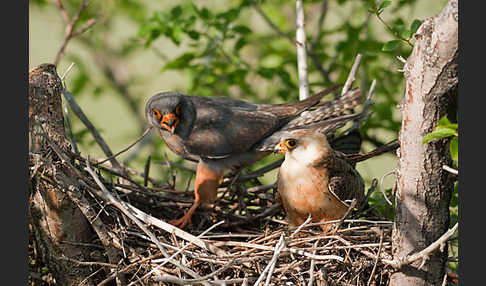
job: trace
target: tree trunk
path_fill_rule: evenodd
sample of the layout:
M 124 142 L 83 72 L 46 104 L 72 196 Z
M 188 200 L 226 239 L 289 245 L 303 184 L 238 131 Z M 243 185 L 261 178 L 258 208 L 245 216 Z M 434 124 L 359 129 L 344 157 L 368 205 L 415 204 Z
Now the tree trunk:
M 44 64 L 32 69 L 29 73 L 29 134 L 30 140 L 29 181 L 29 218 L 41 256 L 54 276 L 57 285 L 78 285 L 87 277 L 96 270 L 89 267 L 78 267 L 65 258 L 75 259 L 81 261 L 90 261 L 88 249 L 80 246 L 76 243 L 88 243 L 93 234 L 90 225 L 83 214 L 63 190 L 56 183 L 60 175 L 70 174 L 70 171 L 52 149 L 50 144 L 55 144 L 62 151 L 70 151 L 70 144 L 65 135 L 61 101 L 62 84 L 54 65 Z M 83 285 L 91 285 L 88 279 Z
M 434 129 L 442 116 L 447 115 L 452 122 L 456 122 L 457 111 L 458 65 L 458 0 L 451 0 L 439 15 L 425 20 L 415 35 L 416 41 L 414 48 L 405 66 L 406 91 L 401 105 L 402 125 L 399 136 L 400 147 L 398 165 L 395 222 L 392 235 L 393 251 L 395 259 L 415 253 L 425 248 L 440 237 L 448 229 L 450 221 L 449 206 L 453 188 L 454 179 L 451 174 L 441 168 L 445 164 L 450 166 L 452 162 L 449 151 L 449 138 L 422 144 L 422 137 Z M 444 277 L 447 257 L 447 246 L 444 251 L 436 250 L 424 261 L 418 261 L 403 267 L 391 277 L 390 285 L 441 285 Z

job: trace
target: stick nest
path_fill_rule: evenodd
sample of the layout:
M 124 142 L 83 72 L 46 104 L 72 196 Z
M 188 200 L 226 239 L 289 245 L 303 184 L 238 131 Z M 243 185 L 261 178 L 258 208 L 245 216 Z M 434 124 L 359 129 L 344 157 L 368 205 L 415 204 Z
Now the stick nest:
M 75 154 L 67 154 L 71 159 L 70 167 L 78 170 L 77 180 L 85 183 L 76 187 L 95 211 L 109 233 L 104 237 L 114 237 L 115 245 L 124 257 L 116 264 L 109 264 L 103 241 L 96 234 L 90 246 L 97 255 L 90 263 L 72 260 L 76 267 L 91 267 L 94 274 L 91 278 L 99 285 L 114 285 L 116 273 L 122 274 L 130 285 L 256 285 L 308 285 L 387 285 L 393 268 L 379 259 L 391 259 L 391 221 L 385 220 L 367 205 L 358 206 L 343 219 L 335 222 L 334 230 L 323 234 L 318 225 L 307 222 L 304 228 L 289 229 L 282 206 L 275 201 L 276 185 L 261 185 L 257 177 L 280 166 L 281 160 L 256 171 L 227 175 L 218 193 L 218 199 L 212 207 L 196 211 L 189 226 L 182 231 L 174 231 L 165 222 L 178 218 L 190 207 L 194 198 L 192 191 L 176 192 L 171 184 L 161 185 L 156 180 L 128 168 L 123 172 L 105 166 L 98 166 L 94 162 Z M 134 219 L 126 215 L 121 208 L 130 211 L 133 207 L 148 215 L 135 214 L 136 218 L 145 225 L 146 230 L 141 229 Z M 34 259 L 31 263 L 31 276 L 37 276 L 40 263 Z M 35 243 L 33 239 L 29 242 L 31 257 L 35 257 Z M 111 201 L 101 192 L 103 188 L 113 196 Z M 57 182 L 62 190 L 70 191 L 63 182 Z M 191 239 L 202 241 L 207 247 L 201 247 Z M 153 234 L 158 239 L 158 245 L 149 235 Z M 37 165 L 35 169 L 42 173 L 42 166 Z

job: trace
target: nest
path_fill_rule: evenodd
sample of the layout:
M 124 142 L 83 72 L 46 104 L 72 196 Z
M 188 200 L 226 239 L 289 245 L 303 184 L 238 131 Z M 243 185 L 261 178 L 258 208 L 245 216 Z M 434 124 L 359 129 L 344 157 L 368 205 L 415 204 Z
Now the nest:
M 97 285 L 109 285 L 115 281 L 117 274 L 122 274 L 130 285 L 258 285 L 300 285 L 387 285 L 393 269 L 389 264 L 382 263 L 382 259 L 391 259 L 391 221 L 384 220 L 366 204 L 357 207 L 340 220 L 333 221 L 334 230 L 323 234 L 318 225 L 307 220 L 301 227 L 290 229 L 285 221 L 285 214 L 281 205 L 275 201 L 276 185 L 262 185 L 257 178 L 280 165 L 280 160 L 258 170 L 251 172 L 227 175 L 218 193 L 218 199 L 212 207 L 204 209 L 199 207 L 193 216 L 192 223 L 184 231 L 174 227 L 166 222 L 180 217 L 191 205 L 194 198 L 192 191 L 176 192 L 173 185 L 161 185 L 156 180 L 134 170 L 126 169 L 124 174 L 114 168 L 98 165 L 94 162 L 75 154 L 70 154 L 74 166 L 78 171 L 79 180 L 84 188 L 83 195 L 105 226 L 107 237 L 116 237 L 117 247 L 123 254 L 123 258 L 117 265 L 106 263 L 107 257 L 99 235 L 92 240 L 94 251 L 98 256 L 90 262 L 71 261 L 81 266 L 92 268 Z M 368 192 L 368 196 L 374 190 L 375 184 Z

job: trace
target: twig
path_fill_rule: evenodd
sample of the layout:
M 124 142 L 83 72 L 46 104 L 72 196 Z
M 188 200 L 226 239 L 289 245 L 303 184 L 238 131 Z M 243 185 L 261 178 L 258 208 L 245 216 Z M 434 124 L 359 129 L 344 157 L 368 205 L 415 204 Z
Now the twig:
M 67 130 L 68 128 L 68 133 L 71 143 L 72 146 L 75 153 L 79 154 L 79 150 L 75 139 L 72 131 L 71 124 L 69 117 L 69 111 L 66 105 L 63 102 L 63 115 L 66 122 Z M 64 88 L 65 86 L 64 79 L 74 66 L 75 64 L 73 61 L 64 73 L 61 78 Z
M 274 253 L 272 258 L 269 263 L 265 268 L 260 275 L 258 279 L 254 284 L 254 286 L 258 286 L 263 280 L 263 279 L 268 271 L 270 273 L 267 277 L 266 284 L 267 286 L 271 277 L 270 268 L 273 271 L 276 261 L 277 260 L 280 253 L 285 246 L 284 241 L 284 234 L 281 234 L 280 238 L 277 244 L 274 249 Z
M 346 80 L 342 90 L 341 92 L 341 96 L 347 93 L 351 87 L 353 82 L 354 82 L 356 73 L 358 69 L 362 56 L 359 52 L 356 57 L 350 72 Z
M 403 266 L 411 263 L 420 259 L 422 259 L 422 265 L 424 264 L 430 254 L 438 248 L 442 248 L 442 247 L 446 242 L 454 234 L 458 227 L 458 222 L 452 228 L 447 231 L 438 239 L 427 247 L 421 251 L 415 254 L 404 257 L 395 257 L 392 261 L 388 263 L 396 269 L 400 269 Z
M 312 286 L 314 283 L 315 277 L 314 272 L 315 264 L 316 260 L 315 259 L 311 259 L 309 279 L 307 286 Z M 314 256 L 317 250 L 317 246 L 319 241 L 317 239 L 313 245 L 314 250 L 313 252 Z
M 256 3 L 256 1 L 252 1 L 253 3 L 252 7 L 258 12 L 263 19 L 276 33 L 282 37 L 287 39 L 291 42 L 293 43 L 295 42 L 293 38 L 288 34 L 284 32 L 267 16 L 261 8 L 259 4 Z
M 345 260 L 341 257 L 337 255 L 315 255 L 311 253 L 297 249 L 285 247 L 282 251 L 283 252 L 288 252 L 294 254 L 301 255 L 312 259 L 321 260 L 336 260 L 342 262 Z M 251 243 L 231 241 L 222 242 L 222 244 L 226 245 L 230 245 L 244 247 L 252 248 L 269 251 L 275 251 L 275 248 L 273 247 L 262 245 Z
M 284 159 L 282 158 L 267 165 L 259 169 L 258 169 L 251 173 L 246 175 L 242 175 L 238 180 L 238 182 L 243 182 L 259 177 L 268 172 L 279 167 L 283 163 Z
M 151 131 L 153 127 L 151 126 L 146 129 L 142 135 L 127 147 L 123 149 L 115 154 L 97 163 L 97 164 L 101 164 L 114 158 L 125 152 L 131 148 L 139 142 Z
M 388 199 L 388 198 L 383 188 L 383 184 L 384 178 L 388 176 L 388 175 L 395 174 L 395 170 L 392 170 L 383 175 L 380 179 L 380 190 L 382 193 L 387 203 L 391 206 L 394 204 Z
M 109 147 L 104 140 L 95 127 L 91 122 L 86 116 L 80 107 L 75 100 L 73 95 L 68 91 L 64 88 L 62 93 L 69 104 L 72 110 L 88 129 L 91 133 L 93 137 L 107 157 L 110 157 L 110 162 L 114 168 L 121 172 L 125 172 L 124 169 L 116 159 L 115 157 L 111 158 L 113 154 Z
M 383 243 L 383 232 L 381 232 L 380 237 L 379 246 L 376 259 L 375 260 L 373 268 L 368 281 L 367 285 L 370 286 L 372 281 L 373 281 L 373 277 L 376 270 L 377 265 L 379 260 L 382 249 Z
M 298 227 L 291 235 L 290 238 L 294 237 L 297 233 L 298 233 L 307 225 L 312 221 L 312 217 L 310 213 L 309 212 L 308 218 L 300 225 Z
M 319 41 L 320 35 L 322 31 L 323 27 L 323 23 L 325 18 L 327 14 L 328 8 L 328 0 L 323 0 L 321 6 L 320 16 L 319 17 L 317 26 L 317 30 L 313 40 L 311 43 L 312 50 L 315 50 L 315 48 L 317 45 Z
M 149 155 L 146 161 L 144 169 L 144 179 L 143 183 L 144 187 L 147 187 L 148 183 L 149 174 L 150 170 L 151 160 L 151 155 Z
M 458 175 L 458 170 L 455 169 L 450 167 L 447 165 L 443 165 L 442 168 L 447 171 L 451 173 L 451 174 Z
M 57 257 L 57 259 L 63 260 L 74 263 L 81 266 L 98 266 L 112 268 L 117 268 L 117 265 L 108 263 L 94 261 L 94 262 L 85 261 L 81 261 L 67 257 L 63 256 L 59 256 L 61 257 Z
M 315 51 L 322 28 L 322 25 L 326 14 L 327 8 L 327 0 L 324 0 L 321 9 L 321 14 L 319 20 L 317 29 L 318 31 L 311 46 L 307 46 L 307 52 L 317 69 L 321 74 L 324 80 L 328 82 L 332 82 L 329 76 L 329 69 L 327 70 L 323 67 L 317 54 Z M 280 36 L 295 44 L 295 40 L 289 34 L 284 32 L 270 19 L 256 2 L 257 1 L 252 1 L 253 3 L 252 7 L 257 11 L 270 28 L 276 32 Z
M 338 230 L 347 217 L 351 212 L 353 210 L 357 203 L 357 200 L 354 198 L 351 203 L 350 203 L 346 212 L 345 213 L 337 223 L 334 228 L 336 232 Z
M 54 63 L 57 67 L 62 56 L 63 56 L 68 43 L 72 38 L 77 36 L 83 33 L 95 24 L 95 19 L 89 19 L 84 27 L 74 32 L 74 27 L 79 19 L 80 15 L 88 5 L 89 5 L 90 1 L 83 1 L 83 2 L 78 10 L 76 15 L 70 20 L 68 14 L 60 0 L 56 0 L 56 5 L 59 9 L 62 16 L 67 25 L 64 39 L 58 52 L 56 55 Z
M 64 83 L 64 80 L 67 75 L 75 65 L 75 64 L 76 63 L 72 62 L 61 77 L 62 78 L 60 78 L 63 83 Z
M 379 14 L 376 14 L 377 17 L 392 34 L 400 40 L 406 43 L 413 48 L 413 44 L 408 40 L 402 37 L 397 33 L 383 20 Z
M 303 0 L 296 0 L 296 37 L 297 55 L 298 67 L 299 89 L 299 99 L 303 100 L 309 97 L 309 87 L 307 71 L 307 58 L 306 41 L 305 28 L 304 13 Z
M 327 14 L 328 8 L 328 0 L 323 0 L 321 5 L 321 9 L 320 14 L 317 25 L 317 31 L 312 42 L 307 51 L 313 63 L 316 68 L 321 74 L 321 75 L 326 82 L 330 83 L 331 81 L 329 74 L 329 70 L 326 70 L 323 66 L 316 51 L 317 46 L 319 42 L 323 27 L 324 20 Z
M 158 265 L 153 269 L 144 275 L 141 279 L 144 279 L 164 265 L 168 262 L 170 262 L 174 257 L 178 255 L 182 252 L 194 242 L 190 242 L 190 243 L 186 245 L 180 249 L 168 258 L 163 260 L 165 261 Z M 188 280 L 186 281 L 187 283 L 192 282 L 197 282 L 205 280 L 209 278 L 214 275 L 223 271 L 233 264 L 236 261 L 232 260 L 229 264 L 215 272 L 210 275 L 208 275 L 195 279 Z M 200 234 L 197 238 L 198 239 L 216 227 L 224 223 L 224 220 L 215 224 Z M 127 286 L 134 284 L 132 283 Z

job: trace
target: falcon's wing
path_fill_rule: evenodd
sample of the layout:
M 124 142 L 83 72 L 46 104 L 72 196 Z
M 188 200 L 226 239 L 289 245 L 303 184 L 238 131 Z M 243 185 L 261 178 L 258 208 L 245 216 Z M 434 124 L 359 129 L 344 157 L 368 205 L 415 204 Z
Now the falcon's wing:
M 336 156 L 334 158 L 330 163 L 333 165 L 328 167 L 329 172 L 329 188 L 341 201 L 345 202 L 348 200 L 356 199 L 359 206 L 364 199 L 364 182 L 362 178 L 358 172 L 347 162 L 343 154 L 339 152 L 335 152 Z
M 199 104 L 195 124 L 191 133 L 184 143 L 187 151 L 190 153 L 199 155 L 203 157 L 215 159 L 227 157 L 231 154 L 244 152 L 250 149 L 254 144 L 280 127 L 284 123 L 282 119 L 271 113 L 254 110 L 247 108 L 228 107 L 212 100 L 211 104 Z

